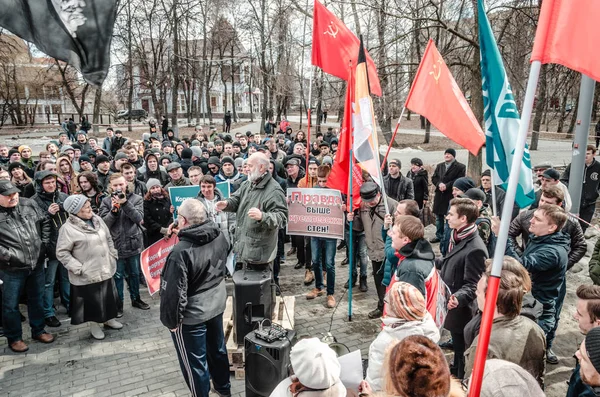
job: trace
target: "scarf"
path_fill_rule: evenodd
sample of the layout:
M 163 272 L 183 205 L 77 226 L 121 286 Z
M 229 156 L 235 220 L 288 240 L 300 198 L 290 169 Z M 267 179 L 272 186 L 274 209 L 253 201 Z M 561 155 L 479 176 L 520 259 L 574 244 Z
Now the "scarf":
M 452 232 L 449 244 L 448 253 L 452 252 L 456 244 L 468 237 L 477 232 L 477 224 L 472 224 L 463 227 L 463 228 L 455 230 Z

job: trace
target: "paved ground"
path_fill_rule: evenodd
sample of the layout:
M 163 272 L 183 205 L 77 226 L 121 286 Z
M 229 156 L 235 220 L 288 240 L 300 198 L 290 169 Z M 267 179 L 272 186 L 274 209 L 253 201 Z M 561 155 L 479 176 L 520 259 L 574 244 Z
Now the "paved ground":
M 9 397 L 42 396 L 50 397 L 57 396 L 188 396 L 189 392 L 183 380 L 169 331 L 159 322 L 159 305 L 158 296 L 153 300 L 144 290 L 142 298 L 152 306 L 150 311 L 141 311 L 126 304 L 122 330 L 108 330 L 103 341 L 92 340 L 87 324 L 71 326 L 65 315 L 58 315 L 63 322 L 61 328 L 47 329 L 58 336 L 54 344 L 46 345 L 30 340 L 29 327 L 24 323 L 24 336 L 31 349 L 25 354 L 15 354 L 7 346 L 6 339 L 0 338 L 0 395 Z M 285 295 L 297 295 L 295 311 L 296 330 L 299 336 L 320 336 L 329 332 L 332 310 L 325 307 L 325 297 L 318 298 L 314 301 L 307 301 L 303 295 L 310 289 L 302 284 L 303 270 L 294 270 L 293 266 L 297 261 L 290 259 L 283 265 L 280 284 Z M 361 349 L 365 355 L 378 329 L 378 321 L 367 319 L 367 313 L 374 308 L 376 292 L 372 287 L 368 293 L 354 292 L 353 323 L 347 323 L 347 301 L 343 301 L 334 316 L 332 327 L 335 336 L 352 350 Z M 336 281 L 336 297 L 341 297 L 348 267 L 338 267 L 339 276 Z M 244 381 L 232 380 L 232 392 L 237 396 L 245 396 Z M 340 252 L 337 256 L 338 264 L 344 258 Z M 22 312 L 26 315 L 26 306 L 21 306 Z
M 15 354 L 8 348 L 4 337 L 0 341 L 0 395 L 9 397 L 52 396 L 188 396 L 189 392 L 183 380 L 169 332 L 159 322 L 159 298 L 152 299 L 144 290 L 143 297 L 153 307 L 148 311 L 141 311 L 126 304 L 123 330 L 106 330 L 106 339 L 102 341 L 91 340 L 88 325 L 71 326 L 65 315 L 58 315 L 63 322 L 60 328 L 48 329 L 58 336 L 54 344 L 46 345 L 30 341 L 29 326 L 24 324 L 25 342 L 30 344 L 30 351 L 24 354 Z M 303 270 L 294 270 L 295 258 L 289 258 L 283 266 L 281 274 L 281 286 L 285 295 L 296 295 L 295 316 L 296 330 L 299 337 L 310 335 L 320 337 L 331 329 L 338 341 L 347 345 L 351 351 L 360 349 L 365 359 L 370 344 L 379 330 L 379 321 L 368 319 L 367 313 L 375 307 L 376 294 L 370 277 L 368 293 L 355 292 L 353 302 L 353 322 L 347 322 L 347 296 L 342 297 L 342 286 L 347 278 L 348 267 L 339 265 L 345 254 L 339 251 L 336 258 L 336 298 L 342 302 L 336 312 L 325 307 L 325 296 L 308 302 L 303 295 L 310 289 L 302 284 Z M 595 239 L 588 239 L 588 255 L 569 272 L 567 297 L 554 350 L 562 361 L 558 366 L 547 366 L 547 396 L 562 397 L 566 391 L 566 382 L 575 363 L 572 357 L 583 337 L 572 317 L 574 310 L 574 291 L 578 285 L 589 281 L 587 266 Z M 235 396 L 245 396 L 244 382 L 232 379 L 232 391 Z M 428 236 L 433 234 L 432 225 L 427 230 Z

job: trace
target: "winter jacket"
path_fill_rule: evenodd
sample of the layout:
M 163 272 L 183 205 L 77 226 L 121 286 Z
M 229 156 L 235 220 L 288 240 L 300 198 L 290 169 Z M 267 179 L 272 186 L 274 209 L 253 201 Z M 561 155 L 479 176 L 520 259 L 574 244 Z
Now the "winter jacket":
M 159 180 L 161 184 L 162 187 L 166 186 L 170 181 L 170 179 L 168 175 L 165 171 L 159 169 L 155 171 L 153 171 L 147 170 L 138 177 L 138 179 L 145 183 L 147 183 L 149 179 L 153 178 Z
M 150 198 L 149 201 L 145 199 L 143 203 L 144 211 L 144 226 L 147 231 L 147 235 L 148 245 L 151 245 L 163 238 L 166 233 L 166 229 L 173 221 L 173 216 L 170 211 L 171 203 L 169 197 L 165 197 L 161 199 Z
M 413 181 L 414 199 L 419 204 L 419 208 L 423 208 L 423 201 L 429 200 L 429 179 L 427 170 L 421 169 L 415 173 L 412 172 L 412 170 L 407 173 L 407 177 Z
M 236 261 L 261 264 L 272 262 L 276 255 L 278 229 L 287 226 L 288 212 L 285 194 L 279 185 L 268 172 L 263 177 L 255 183 L 248 181 L 244 182 L 236 192 L 228 199 L 225 211 L 236 213 L 237 226 L 235 230 L 234 250 L 238 256 Z M 248 217 L 248 211 L 255 207 L 260 209 L 263 217 L 259 222 Z
M 188 177 L 188 169 L 194 165 L 191 159 L 192 158 L 184 158 L 186 159 L 182 159 L 179 161 L 185 177 Z
M 164 326 L 170 329 L 176 328 L 181 324 L 192 325 L 202 323 L 224 313 L 227 296 L 224 279 L 225 269 L 228 252 L 228 243 L 225 237 L 221 232 L 210 220 L 203 223 L 183 228 L 178 234 L 179 241 L 167 257 L 166 263 L 161 275 L 160 319 Z
M 476 232 L 459 241 L 455 246 L 453 250 L 435 264 L 441 269 L 440 274 L 443 280 L 447 285 L 451 292 L 458 299 L 458 307 L 448 311 L 444 327 L 452 332 L 463 333 L 464 327 L 472 317 L 472 311 L 471 307 L 476 297 L 476 286 L 482 274 L 485 270 L 485 261 L 488 257 L 487 248 L 478 233 Z
M 580 365 L 578 361 L 568 382 L 568 388 L 567 392 L 566 397 L 596 397 L 598 394 L 595 393 L 592 387 L 584 383 L 581 378 L 580 371 Z
M 502 215 L 506 192 L 499 186 L 496 186 L 496 199 L 497 214 L 500 218 Z M 493 213 L 493 198 L 492 189 L 486 190 L 481 186 L 478 188 L 485 193 L 486 197 L 484 204 L 487 204 L 492 211 L 489 213 Z M 513 206 L 513 208 L 511 216 L 511 220 L 516 219 L 514 218 L 518 216 L 520 209 L 516 202 Z
M 585 165 L 583 179 L 583 184 L 580 203 L 582 208 L 595 205 L 599 195 L 598 189 L 599 185 L 600 167 L 600 163 L 594 159 L 591 165 Z M 562 175 L 560 181 L 567 186 L 569 185 L 570 171 L 571 164 L 569 164 Z
M 544 312 L 553 312 L 559 295 L 559 291 L 563 282 L 565 281 L 568 257 L 567 255 L 569 248 L 569 237 L 560 231 L 549 235 L 538 237 L 530 234 L 529 241 L 522 255 L 518 255 L 509 239 L 506 249 L 506 254 L 515 258 L 528 270 L 531 276 L 533 297 L 544 305 Z
M 105 137 L 102 144 L 102 149 L 108 153 L 109 154 L 113 153 L 112 152 L 111 148 L 112 144 L 112 138 L 108 137 Z
M 215 197 L 213 201 L 207 200 L 203 195 L 201 189 L 198 193 L 197 198 L 203 205 L 206 211 L 208 218 L 216 224 L 225 236 L 231 246 L 236 225 L 236 214 L 231 212 L 216 211 L 215 203 L 223 200 L 223 195 L 220 190 L 215 188 L 214 193 L 215 193 Z
M 55 255 L 57 239 L 59 234 L 59 230 L 67 220 L 70 215 L 64 210 L 63 205 L 64 201 L 68 198 L 67 194 L 61 192 L 57 189 L 54 193 L 46 193 L 43 189 L 42 184 L 42 180 L 50 175 L 55 175 L 49 171 L 36 172 L 35 179 L 36 194 L 31 198 L 39 207 L 49 220 L 51 230 L 49 243 L 46 247 L 46 254 L 49 260 L 56 259 Z M 49 206 L 54 203 L 57 203 L 60 208 L 53 216 L 48 211 Z
M 82 219 L 74 215 L 70 217 L 60 230 L 57 248 L 57 258 L 67 269 L 70 283 L 74 285 L 86 285 L 100 282 L 111 278 L 116 271 L 116 263 L 118 254 L 116 250 L 108 228 L 100 216 L 94 214 L 92 219 L 93 227 Z
M 165 191 L 169 191 L 169 187 L 173 187 L 190 186 L 192 185 L 188 178 L 184 176 L 181 177 L 181 178 L 176 181 L 171 180 L 168 184 L 164 186 Z
M 543 313 L 543 306 L 540 302 L 536 300 L 530 292 L 527 292 L 523 298 L 520 315 L 523 316 L 536 323 Z M 464 334 L 465 348 L 468 349 L 479 334 L 482 318 L 482 312 L 478 309 L 477 312 L 468 324 L 464 327 Z
M 399 202 L 405 199 L 409 199 L 413 200 L 415 196 L 413 184 L 413 180 L 400 174 L 398 177 L 399 181 L 394 185 L 395 189 L 392 189 L 392 183 L 394 179 L 388 174 L 383 178 L 384 188 L 387 195 L 391 198 Z
M 121 259 L 127 258 L 141 253 L 143 249 L 143 230 L 141 226 L 144 217 L 142 197 L 132 193 L 128 193 L 126 202 L 119 208 L 117 212 L 112 212 L 112 201 L 110 196 L 104 199 L 99 210 L 99 214 L 109 228 L 115 247 L 118 252 L 118 258 Z
M 295 180 L 288 176 L 286 180 L 287 180 L 287 188 L 297 188 L 301 180 L 305 179 L 305 172 L 301 169 L 300 169 L 297 176 Z
M 435 255 L 430 243 L 425 239 L 419 239 L 404 246 L 398 251 L 391 247 L 391 237 L 387 236 L 386 240 L 385 251 L 386 257 L 384 275 L 382 284 L 388 286 L 394 273 L 396 280 L 406 282 L 418 289 L 425 298 L 427 297 L 425 282 L 435 265 L 434 264 Z M 397 253 L 405 258 L 398 265 L 399 259 Z
M 382 195 L 382 198 L 377 206 L 372 208 L 362 203 L 359 211 L 361 220 L 365 231 L 368 254 L 371 261 L 383 262 L 385 258 L 385 243 L 382 237 L 382 231 L 386 212 Z M 396 208 L 398 203 L 394 200 L 388 197 L 388 206 L 391 210 Z
M 225 176 L 222 169 L 220 169 L 219 174 L 215 177 L 215 181 L 218 183 L 224 182 L 228 181 L 230 185 L 230 192 L 232 193 L 239 188 L 240 184 L 237 182 L 245 176 L 234 169 L 234 174 L 231 176 Z
M 126 141 L 127 140 L 123 137 L 119 137 L 115 136 L 112 138 L 111 147 L 111 155 L 114 157 L 118 151 L 119 150 L 125 145 Z
M 567 269 L 569 269 L 583 258 L 587 251 L 587 244 L 580 223 L 573 218 L 569 216 L 561 232 L 570 237 L 570 245 L 568 255 Z M 523 211 L 512 221 L 510 225 L 508 237 L 511 242 L 514 249 L 517 254 L 522 255 L 523 249 L 517 242 L 517 237 L 521 236 L 523 244 L 526 247 L 530 238 L 529 229 L 535 208 L 534 210 Z
M 129 190 L 131 190 L 131 184 L 133 184 L 133 192 L 137 195 L 143 198 L 146 194 L 148 191 L 147 187 L 145 183 L 136 178 L 133 183 L 129 183 Z
M 385 317 L 382 319 L 383 323 L 383 328 L 369 347 L 368 364 L 366 379 L 373 391 L 380 391 L 384 389 L 383 372 L 384 358 L 386 352 L 391 344 L 396 341 L 400 341 L 409 336 L 426 336 L 435 343 L 439 342 L 440 336 L 439 331 L 433 319 L 428 312 L 422 321 L 405 321 L 399 325 L 391 326 L 401 320 L 391 317 Z
M 8 271 L 25 269 L 30 270 L 42 265 L 45 258 L 45 250 L 49 242 L 51 232 L 49 219 L 32 199 L 20 198 L 17 206 L 13 208 L 0 207 L 0 270 Z
M 318 188 L 318 184 L 317 183 L 318 179 L 317 177 L 311 178 L 313 177 L 308 176 L 308 179 L 305 175 L 305 177 L 301 179 L 298 183 L 297 187 L 300 188 Z
M 453 184 L 455 180 L 466 175 L 466 169 L 465 165 L 454 160 L 447 170 L 444 162 L 437 165 L 437 166 L 432 177 L 432 182 L 435 187 L 435 194 L 432 212 L 437 215 L 445 215 L 448 211 L 449 203 L 453 197 L 452 192 Z M 445 192 L 439 191 L 439 184 L 443 182 L 446 186 Z
M 487 359 L 501 359 L 511 362 L 520 366 L 529 372 L 539 383 L 543 388 L 546 357 L 546 339 L 543 330 L 533 321 L 523 316 L 517 315 L 516 317 L 510 318 L 502 316 L 493 320 L 492 331 L 487 354 Z M 478 340 L 478 335 L 471 345 L 465 352 L 465 378 L 470 376 L 474 365 Z
M 99 186 L 103 189 L 104 192 L 108 192 L 109 184 L 110 184 L 109 179 L 113 172 L 109 170 L 107 174 L 104 174 L 98 170 L 96 170 L 96 174 L 98 178 L 98 182 Z

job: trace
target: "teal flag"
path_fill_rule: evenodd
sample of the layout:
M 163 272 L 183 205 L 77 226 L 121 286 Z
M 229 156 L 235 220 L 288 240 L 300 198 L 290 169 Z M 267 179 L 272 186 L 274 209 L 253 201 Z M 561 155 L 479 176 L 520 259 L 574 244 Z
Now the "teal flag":
M 482 86 L 483 95 L 486 141 L 486 161 L 494 174 L 494 180 L 497 185 L 507 188 L 520 121 L 520 117 L 500 54 L 488 19 L 484 9 L 483 0 L 478 0 L 479 30 L 479 37 L 481 60 Z M 531 160 L 527 144 L 520 169 L 518 185 L 515 201 L 519 207 L 523 208 L 533 203 L 535 199 L 531 166 Z

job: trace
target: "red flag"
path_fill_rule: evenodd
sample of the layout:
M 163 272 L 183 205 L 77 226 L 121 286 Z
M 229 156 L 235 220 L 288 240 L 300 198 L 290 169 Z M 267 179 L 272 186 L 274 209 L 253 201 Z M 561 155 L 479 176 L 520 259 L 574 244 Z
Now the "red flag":
M 328 178 L 327 187 L 339 190 L 344 194 L 348 195 L 349 191 L 349 177 L 350 164 L 349 151 L 352 146 L 352 107 L 354 92 L 354 77 L 351 71 L 351 77 L 348 82 L 346 96 L 343 120 L 339 140 L 338 148 L 334 158 L 333 166 Z M 362 173 L 360 167 L 354 163 L 353 158 L 353 176 L 352 180 L 353 198 L 353 206 L 356 210 L 360 205 L 360 187 L 362 183 Z
M 465 148 L 475 156 L 485 142 L 485 136 L 467 101 L 455 81 L 451 73 L 431 39 L 430 39 L 405 104 L 408 109 L 425 117 L 441 132 L 453 141 Z
M 321 68 L 324 72 L 340 78 L 347 81 L 350 79 L 351 67 L 356 67 L 360 41 L 355 34 L 350 31 L 346 25 L 317 0 L 314 1 L 314 9 L 312 45 L 312 64 Z M 382 92 L 376 67 L 372 59 L 367 52 L 367 58 L 371 93 L 378 96 L 382 96 Z
M 600 65 L 597 61 L 597 40 L 600 35 L 600 2 L 596 0 L 543 0 L 531 59 L 543 63 L 553 63 L 560 64 L 584 74 L 600 82 Z

